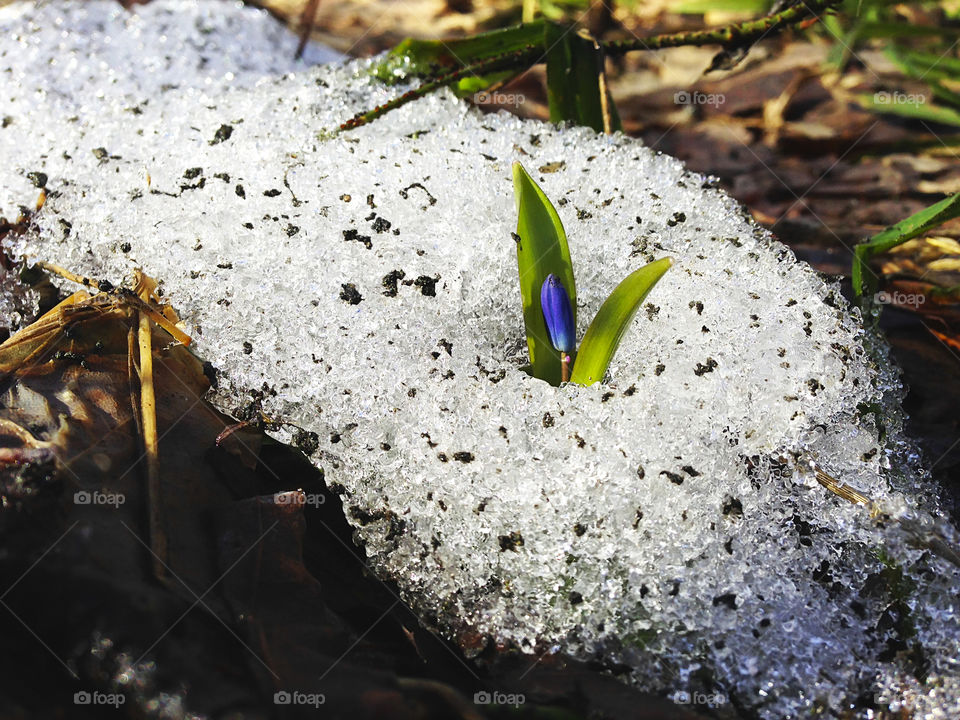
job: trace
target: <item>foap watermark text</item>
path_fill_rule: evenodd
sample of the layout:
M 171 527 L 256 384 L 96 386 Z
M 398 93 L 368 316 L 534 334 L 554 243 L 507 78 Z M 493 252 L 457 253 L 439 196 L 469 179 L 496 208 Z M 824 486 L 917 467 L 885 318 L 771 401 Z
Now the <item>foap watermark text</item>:
M 118 708 L 125 703 L 126 697 L 120 693 L 107 693 L 96 691 L 79 691 L 74 694 L 73 699 L 74 705 L 85 705 L 108 706 Z
M 913 93 L 906 93 L 899 91 L 890 92 L 888 91 L 878 91 L 873 95 L 874 103 L 882 105 L 900 105 L 904 104 L 917 105 L 921 105 L 926 103 L 926 98 L 923 94 Z
M 920 293 L 906 293 L 898 291 L 879 291 L 874 296 L 874 301 L 878 304 L 887 305 L 904 306 L 914 308 L 918 308 L 926 302 L 926 296 Z
M 318 507 L 324 504 L 326 499 L 324 495 L 320 493 L 306 493 L 301 491 L 299 492 L 289 492 L 277 493 L 274 497 L 276 505 L 305 505 L 313 507 Z
M 502 106 L 512 106 L 516 107 L 523 104 L 526 100 L 525 95 L 518 93 L 505 93 L 497 91 L 490 92 L 486 91 L 481 91 L 473 94 L 473 101 L 479 105 L 492 104 Z
M 674 103 L 678 105 L 704 105 L 717 107 L 725 103 L 725 95 L 718 93 L 706 93 L 698 91 L 679 91 L 674 94 Z
M 723 693 L 716 692 L 712 693 L 708 693 L 696 691 L 692 692 L 681 690 L 675 692 L 670 696 L 674 703 L 681 705 L 700 705 L 715 708 L 728 704 L 729 700 Z
M 497 691 L 480 691 L 474 694 L 474 703 L 478 705 L 498 705 L 518 707 L 525 703 L 525 695 L 518 693 L 505 693 Z
M 82 490 L 74 493 L 73 500 L 75 505 L 107 505 L 116 508 L 125 503 L 125 496 L 121 493 L 114 493 L 98 491 L 90 491 Z
M 289 705 L 317 707 L 324 704 L 326 699 L 324 694 L 320 693 L 306 693 L 298 691 L 289 691 L 284 690 L 275 692 L 273 700 L 275 705 Z

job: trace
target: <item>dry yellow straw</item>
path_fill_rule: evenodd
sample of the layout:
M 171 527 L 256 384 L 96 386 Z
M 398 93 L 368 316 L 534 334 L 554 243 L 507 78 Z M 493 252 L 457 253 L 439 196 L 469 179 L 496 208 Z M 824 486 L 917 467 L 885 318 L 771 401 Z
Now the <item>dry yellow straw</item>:
M 162 578 L 165 574 L 165 563 L 167 555 L 167 541 L 162 522 L 162 511 L 160 491 L 159 456 L 153 367 L 151 313 L 145 307 L 138 307 L 138 326 L 140 397 L 141 420 L 147 471 L 150 543 L 154 554 L 153 565 L 155 577 Z M 145 306 L 149 303 L 156 283 L 137 271 L 135 292 Z

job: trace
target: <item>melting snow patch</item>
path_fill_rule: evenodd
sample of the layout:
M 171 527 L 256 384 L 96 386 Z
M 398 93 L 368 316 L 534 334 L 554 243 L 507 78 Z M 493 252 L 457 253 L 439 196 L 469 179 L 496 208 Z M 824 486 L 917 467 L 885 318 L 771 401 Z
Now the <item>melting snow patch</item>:
M 769 718 L 901 704 L 926 717 L 958 716 L 958 569 L 904 541 L 896 523 L 878 523 L 816 484 L 807 459 L 894 511 L 922 517 L 938 508 L 913 450 L 901 437 L 897 379 L 838 291 L 748 219 L 735 202 L 674 160 L 629 139 L 480 113 L 442 92 L 357 131 L 337 136 L 330 128 L 395 93 L 368 80 L 363 62 L 306 68 L 291 61 L 294 42 L 261 13 L 224 3 L 165 0 L 128 12 L 108 2 L 18 4 L 0 10 L 0 156 L 0 212 L 12 216 L 37 196 L 29 173 L 45 173 L 49 202 L 9 250 L 116 281 L 137 266 L 161 280 L 164 293 L 190 325 L 198 353 L 221 373 L 216 401 L 226 410 L 263 413 L 301 428 L 294 433 L 338 489 L 375 570 L 395 580 L 422 617 L 454 638 L 474 632 L 532 653 L 551 648 L 631 668 L 634 682 L 663 694 L 704 692 Z M 551 387 L 527 376 L 512 234 L 515 225 L 510 166 L 521 160 L 557 206 L 570 238 L 584 325 L 622 276 L 654 258 L 671 255 L 677 263 L 653 290 L 615 358 L 608 381 L 593 387 Z

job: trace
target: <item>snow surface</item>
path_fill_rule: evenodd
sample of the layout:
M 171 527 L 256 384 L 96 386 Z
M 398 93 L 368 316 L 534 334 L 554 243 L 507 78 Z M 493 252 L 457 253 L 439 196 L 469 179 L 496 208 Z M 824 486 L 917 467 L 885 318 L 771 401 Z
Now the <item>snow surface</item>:
M 479 113 L 444 91 L 351 133 L 336 134 L 339 123 L 399 92 L 370 81 L 364 61 L 308 68 L 291 60 L 294 41 L 264 13 L 222 2 L 161 0 L 128 12 L 108 2 L 18 4 L 0 9 L 0 213 L 11 217 L 37 199 L 28 173 L 46 172 L 49 198 L 27 235 L 8 242 L 8 250 L 116 282 L 139 266 L 161 281 L 165 295 L 189 325 L 197 353 L 219 370 L 215 403 L 242 416 L 256 411 L 290 424 L 274 432 L 305 446 L 339 493 L 375 570 L 396 581 L 423 619 L 456 639 L 475 632 L 533 653 L 556 649 L 631 669 L 630 680 L 655 692 L 719 693 L 733 706 L 769 719 L 821 713 L 870 717 L 864 698 L 934 719 L 960 716 L 958 569 L 906 543 L 896 524 L 879 522 L 818 486 L 807 465 L 810 459 L 894 512 L 926 518 L 938 508 L 915 451 L 900 434 L 898 381 L 837 290 L 759 227 L 708 179 L 628 138 Z M 511 162 L 522 161 L 556 205 L 567 230 L 578 281 L 580 334 L 619 279 L 641 264 L 669 254 L 677 262 L 652 292 L 615 358 L 608 381 L 589 388 L 547 386 L 519 369 L 526 361 L 516 270 Z M 893 592 L 884 560 L 907 574 Z M 915 679 L 919 646 L 927 666 L 927 683 Z

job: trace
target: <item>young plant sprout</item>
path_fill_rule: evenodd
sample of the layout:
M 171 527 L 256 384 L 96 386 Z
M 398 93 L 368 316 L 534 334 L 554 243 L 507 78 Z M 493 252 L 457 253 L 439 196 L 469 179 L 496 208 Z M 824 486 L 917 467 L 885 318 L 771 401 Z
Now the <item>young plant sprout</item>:
M 671 258 L 659 259 L 631 273 L 614 290 L 601 307 L 588 329 L 578 350 L 576 342 L 576 286 L 565 233 L 556 209 L 518 161 L 513 167 L 515 197 L 518 210 L 517 253 L 524 321 L 533 376 L 555 385 L 568 381 L 586 386 L 602 380 L 626 330 L 646 296 L 672 264 Z

